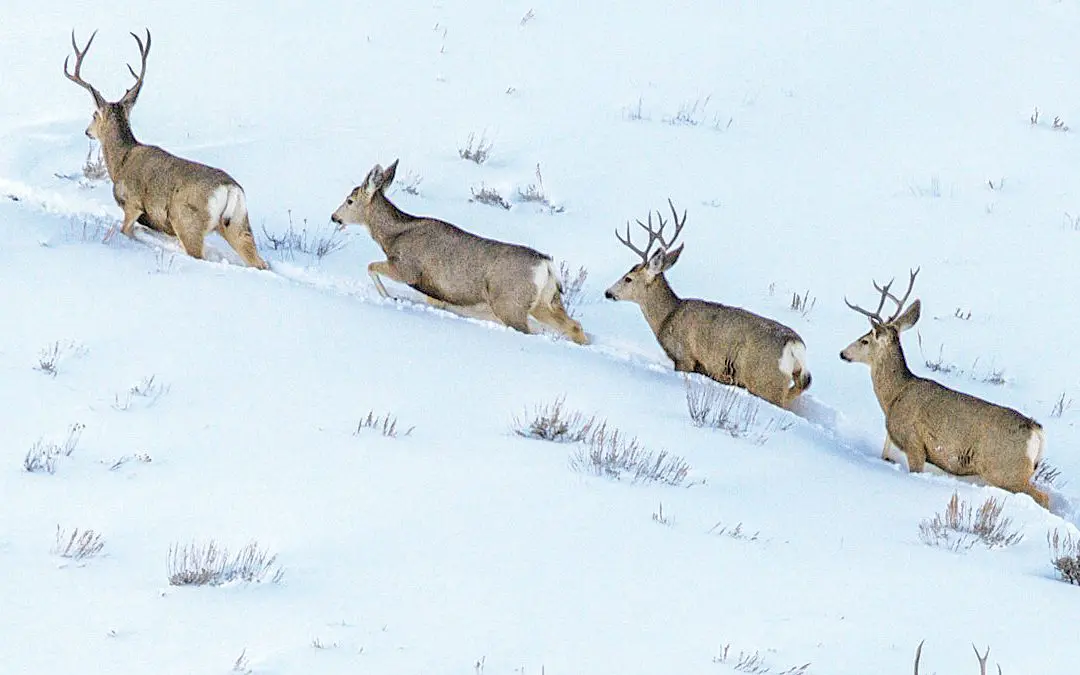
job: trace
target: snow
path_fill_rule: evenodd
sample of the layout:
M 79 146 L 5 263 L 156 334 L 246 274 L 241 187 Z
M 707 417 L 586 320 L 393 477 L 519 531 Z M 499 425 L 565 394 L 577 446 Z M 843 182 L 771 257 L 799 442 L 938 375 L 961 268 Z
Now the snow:
M 1076 132 L 1051 128 L 1054 117 L 1080 125 L 1075 79 L 1080 8 L 1063 2 L 899 3 L 543 3 L 443 0 L 428 3 L 88 3 L 10 1 L 0 24 L 0 415 L 5 449 L 0 467 L 0 658 L 6 672 L 229 673 L 239 657 L 251 673 L 733 673 L 734 653 L 758 654 L 773 674 L 810 662 L 807 674 L 908 672 L 921 639 L 925 672 L 976 672 L 972 641 L 1009 675 L 1076 673 L 1078 590 L 1055 579 L 1044 538 L 1080 524 L 1080 382 L 1073 364 L 1079 169 Z M 438 216 L 480 234 L 529 245 L 590 272 L 579 318 L 595 343 L 588 348 L 377 295 L 364 266 L 382 256 L 362 227 L 325 258 L 269 251 L 264 236 L 294 226 L 330 233 L 329 214 L 374 164 L 401 159 L 397 185 L 420 176 L 419 194 L 390 194 L 405 211 Z M 635 305 L 603 301 L 603 290 L 636 261 L 611 231 L 667 203 L 689 210 L 685 254 L 667 276 L 678 293 L 745 307 L 788 324 L 805 338 L 813 383 L 797 416 L 763 406 L 761 415 L 791 422 L 761 445 L 689 424 L 683 386 Z M 903 341 L 913 371 L 1036 417 L 1047 430 L 1046 460 L 1063 471 L 1048 514 L 1026 496 L 879 461 L 884 423 L 865 368 L 837 356 L 867 325 L 841 301 L 873 302 L 872 280 L 902 279 L 916 266 L 924 316 Z M 226 170 L 244 186 L 253 225 L 274 272 L 247 270 L 216 236 L 210 262 L 189 260 L 147 234 L 100 243 L 101 228 L 120 218 L 107 181 L 80 185 L 91 100 L 60 74 L 73 26 L 80 41 L 100 28 L 82 74 L 112 101 L 123 93 L 143 26 L 154 34 L 146 81 L 131 121 L 139 139 Z M 695 486 L 641 485 L 578 473 L 567 466 L 573 448 L 515 436 L 512 418 L 565 394 L 568 408 L 599 415 L 648 446 L 687 458 Z M 234 549 L 256 540 L 286 569 L 283 582 L 194 588 L 169 586 L 165 559 L 171 545 L 211 540 Z M 997 496 L 1024 539 L 1014 547 L 956 553 L 920 543 L 917 524 L 942 510 L 954 491 L 972 505 Z M 61 443 L 73 423 L 86 424 L 76 450 L 50 474 L 23 471 L 23 456 L 38 439 Z M 57 526 L 101 532 L 102 554 L 76 563 L 51 553 Z M 391 439 L 355 426 L 370 411 L 393 414 L 410 434 Z M 558 214 L 512 199 L 534 182 L 537 163 Z M 168 390 L 121 411 L 115 403 L 150 375 Z M 515 203 L 510 212 L 469 202 L 470 189 L 484 183 Z M 483 166 L 457 157 L 471 133 L 495 144 Z M 41 350 L 61 344 L 55 376 L 36 370 Z M 789 309 L 793 292 L 816 299 L 806 314 Z M 717 535 L 717 524 L 759 534 L 756 539 Z M 964 372 L 928 373 L 938 356 Z M 1051 417 L 1060 396 L 1079 404 Z M 670 124 L 683 111 L 701 124 Z

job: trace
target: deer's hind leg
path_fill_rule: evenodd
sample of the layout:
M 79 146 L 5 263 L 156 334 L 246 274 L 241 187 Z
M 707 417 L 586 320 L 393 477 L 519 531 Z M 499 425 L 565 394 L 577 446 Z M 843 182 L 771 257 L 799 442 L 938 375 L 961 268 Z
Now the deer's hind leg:
M 557 295 L 550 305 L 540 302 L 530 312 L 532 316 L 542 323 L 554 328 L 564 334 L 577 344 L 583 345 L 588 344 L 588 339 L 580 323 L 571 318 L 566 312 Z
M 219 230 L 224 239 L 249 266 L 262 270 L 270 269 L 268 265 L 258 252 L 247 214 L 245 213 L 242 217 L 222 222 Z

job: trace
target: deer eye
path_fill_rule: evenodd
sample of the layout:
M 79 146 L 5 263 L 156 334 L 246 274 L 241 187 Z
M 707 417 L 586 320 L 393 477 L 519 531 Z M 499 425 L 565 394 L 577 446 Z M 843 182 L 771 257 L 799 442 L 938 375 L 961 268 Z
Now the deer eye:
M 861 344 L 866 345 L 870 344 L 869 343 L 869 339 L 868 338 L 864 338 L 861 340 Z
M 347 198 L 346 203 L 347 205 L 351 205 L 354 203 L 354 199 L 350 197 L 351 198 Z
M 632 283 L 632 279 L 630 276 L 626 276 L 623 281 L 626 283 Z

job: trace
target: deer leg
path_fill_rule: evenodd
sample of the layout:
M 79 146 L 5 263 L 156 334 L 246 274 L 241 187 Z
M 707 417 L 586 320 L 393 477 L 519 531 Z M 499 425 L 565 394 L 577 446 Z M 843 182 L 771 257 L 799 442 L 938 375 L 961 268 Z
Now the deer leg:
M 230 222 L 224 222 L 219 230 L 226 242 L 237 252 L 247 265 L 262 270 L 270 269 L 268 265 L 258 252 L 255 241 L 246 213 L 242 218 L 236 219 Z
M 905 448 L 901 448 L 905 453 L 907 458 L 909 473 L 919 473 L 924 470 L 927 454 L 926 448 L 920 443 L 914 445 L 911 449 Z
M 130 238 L 134 238 L 134 225 L 142 214 L 141 210 L 125 207 L 123 220 L 119 230 L 126 236 Z M 108 243 L 114 235 L 116 231 L 115 225 L 109 228 L 103 238 L 103 243 Z
M 588 340 L 579 322 L 572 319 L 565 311 L 560 301 L 555 299 L 550 306 L 540 303 L 531 311 L 531 315 L 539 321 L 561 332 L 578 344 L 588 344 Z
M 1027 494 L 1033 498 L 1039 505 L 1049 511 L 1049 497 L 1048 493 L 1036 487 L 1029 482 L 1026 482 L 1012 491 Z
M 896 463 L 894 459 L 890 455 L 890 449 L 893 444 L 887 432 L 886 434 L 884 444 L 881 457 L 884 461 L 891 463 Z
M 204 234 L 197 228 L 178 226 L 174 227 L 182 248 L 186 254 L 193 258 L 199 259 L 203 259 Z

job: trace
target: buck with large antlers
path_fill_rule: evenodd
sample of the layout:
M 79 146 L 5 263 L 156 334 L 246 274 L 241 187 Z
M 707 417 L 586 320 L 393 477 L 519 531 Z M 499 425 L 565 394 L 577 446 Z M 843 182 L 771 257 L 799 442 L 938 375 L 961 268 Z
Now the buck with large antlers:
M 386 170 L 377 164 L 370 170 L 363 183 L 352 190 L 330 218 L 343 230 L 350 224 L 362 224 L 385 253 L 387 260 L 370 263 L 367 269 L 381 296 L 390 297 L 378 275 L 403 283 L 423 294 L 431 304 L 464 307 L 486 306 L 503 323 L 523 333 L 530 333 L 529 316 L 560 331 L 579 344 L 587 344 L 588 340 L 580 324 L 567 315 L 561 299 L 562 289 L 550 257 L 530 248 L 480 237 L 441 220 L 410 215 L 397 208 L 385 195 L 385 189 L 393 182 L 398 164 L 396 159 Z
M 74 72 L 68 72 L 68 56 L 64 63 L 65 76 L 92 94 L 96 109 L 86 134 L 100 142 L 113 189 L 114 198 L 123 211 L 121 230 L 125 235 L 134 236 L 135 222 L 163 233 L 176 236 L 187 254 L 202 259 L 205 235 L 217 230 L 249 266 L 267 270 L 268 266 L 258 253 L 248 218 L 244 192 L 240 185 L 224 171 L 175 156 L 158 147 L 140 143 L 133 134 L 129 119 L 144 81 L 148 54 L 151 44 L 148 29 L 145 43 L 133 32 L 141 55 L 140 73 L 127 66 L 136 81 L 117 102 L 110 102 L 80 76 L 83 60 L 96 35 L 96 30 L 80 51 L 72 32 L 72 44 L 75 54 Z
M 979 663 L 980 671 L 980 675 L 986 675 L 987 661 L 990 650 L 989 645 L 984 654 L 980 654 L 977 648 L 973 644 L 972 647 Z M 919 668 L 922 650 L 924 644 L 924 640 L 917 647 L 914 664 L 914 675 L 920 675 Z M 1002 670 L 1000 665 L 997 666 L 998 675 L 1002 675 Z
M 635 265 L 605 292 L 605 297 L 612 300 L 625 300 L 638 304 L 661 346 L 672 361 L 677 371 L 699 373 L 725 384 L 736 385 L 778 406 L 788 407 L 796 397 L 810 386 L 811 376 L 806 364 L 805 344 L 798 334 L 788 327 L 740 308 L 697 299 L 682 299 L 675 294 L 663 274 L 676 263 L 684 247 L 671 249 L 685 225 L 686 211 L 681 218 L 669 199 L 669 203 L 675 222 L 675 230 L 670 240 L 663 235 L 667 223 L 658 211 L 658 225 L 654 227 L 651 212 L 647 224 L 637 220 L 638 225 L 648 234 L 648 241 L 642 249 L 632 244 L 628 222 L 625 240 L 616 229 L 617 240 L 641 257 L 641 262 Z
M 891 292 L 892 281 L 883 286 L 873 283 L 881 297 L 877 309 L 871 312 L 845 300 L 847 306 L 870 319 L 871 330 L 846 347 L 839 355 L 844 361 L 865 363 L 870 366 L 874 392 L 885 416 L 886 433 L 882 456 L 886 460 L 893 444 L 906 454 L 909 472 L 922 472 L 927 461 L 953 475 L 976 475 L 992 485 L 1014 492 L 1028 494 L 1045 509 L 1049 507 L 1048 494 L 1031 484 L 1031 478 L 1044 453 L 1045 437 L 1040 423 L 1013 410 L 948 388 L 935 381 L 914 375 L 907 366 L 899 334 L 914 325 L 920 317 L 921 303 L 917 298 L 905 309 L 919 269 L 911 273 L 907 290 L 901 299 Z M 880 314 L 888 300 L 896 304 L 896 311 L 886 319 Z

